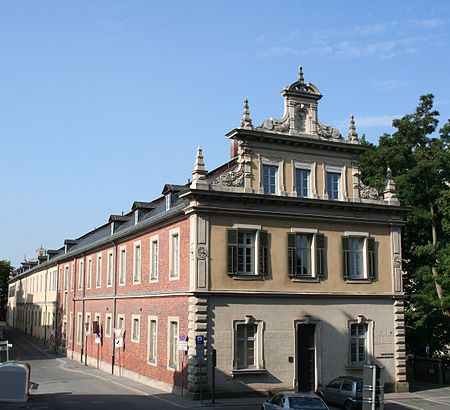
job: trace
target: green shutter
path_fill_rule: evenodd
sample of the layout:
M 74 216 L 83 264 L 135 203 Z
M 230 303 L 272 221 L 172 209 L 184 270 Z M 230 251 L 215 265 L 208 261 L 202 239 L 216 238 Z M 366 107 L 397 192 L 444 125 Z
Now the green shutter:
M 291 277 L 295 277 L 296 269 L 296 234 L 294 233 L 288 233 L 288 265 L 288 276 Z
M 376 248 L 375 239 L 373 238 L 368 238 L 368 277 L 371 279 L 375 279 L 377 275 L 377 267 Z
M 236 274 L 237 270 L 237 255 L 238 229 L 227 229 L 227 240 L 228 254 L 227 258 L 228 274 L 232 275 Z
M 345 280 L 348 279 L 349 275 L 349 238 L 344 236 L 343 238 L 342 236 L 342 244 L 343 272 L 343 277 Z
M 266 231 L 259 231 L 259 274 L 266 274 L 268 270 L 268 235 Z
M 326 252 L 325 235 L 323 234 L 317 234 L 316 237 L 316 276 L 319 278 L 324 278 L 326 274 Z

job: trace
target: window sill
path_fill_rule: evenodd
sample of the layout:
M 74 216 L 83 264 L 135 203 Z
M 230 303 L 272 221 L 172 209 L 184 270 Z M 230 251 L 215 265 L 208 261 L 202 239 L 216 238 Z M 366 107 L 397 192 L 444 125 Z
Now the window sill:
M 262 280 L 264 279 L 264 275 L 260 274 L 230 274 L 229 276 L 234 280 L 244 280 L 251 281 L 258 280 Z
M 266 369 L 234 369 L 236 370 L 232 370 L 231 373 L 233 376 L 238 375 L 244 375 L 259 374 L 263 374 L 268 373 Z
M 345 279 L 346 283 L 353 284 L 359 284 L 363 283 L 368 284 L 372 283 L 372 280 L 368 278 L 355 279 L 357 278 L 352 279 L 348 278 L 350 279 Z
M 313 283 L 319 283 L 321 278 L 309 276 L 311 277 L 306 276 L 304 277 L 291 277 L 291 281 L 294 282 L 298 282 L 302 283 L 306 282 Z

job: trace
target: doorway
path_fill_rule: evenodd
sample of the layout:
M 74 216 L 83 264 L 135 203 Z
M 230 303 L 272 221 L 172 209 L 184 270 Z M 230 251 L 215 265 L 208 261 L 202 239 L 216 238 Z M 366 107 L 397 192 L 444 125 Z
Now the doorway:
M 315 332 L 316 324 L 309 324 L 299 323 L 297 326 L 297 359 L 297 373 L 296 377 L 297 381 L 297 387 L 299 391 L 314 391 L 316 387 L 315 384 L 316 377 L 315 370 L 316 366 L 315 359 L 316 354 L 315 350 Z

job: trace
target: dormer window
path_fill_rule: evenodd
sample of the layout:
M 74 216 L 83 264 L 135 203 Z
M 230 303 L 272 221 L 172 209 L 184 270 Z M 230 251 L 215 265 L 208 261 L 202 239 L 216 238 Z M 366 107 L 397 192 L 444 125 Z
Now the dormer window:
M 171 194 L 170 192 L 165 195 L 165 199 L 166 211 L 171 209 L 172 203 L 172 192 Z

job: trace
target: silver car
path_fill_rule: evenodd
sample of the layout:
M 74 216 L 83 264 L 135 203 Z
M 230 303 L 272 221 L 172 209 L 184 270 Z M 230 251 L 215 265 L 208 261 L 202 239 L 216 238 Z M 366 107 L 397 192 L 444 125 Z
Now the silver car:
M 272 399 L 266 400 L 262 405 L 262 410 L 276 410 L 283 409 L 306 410 L 329 410 L 329 409 L 322 399 L 317 395 L 313 393 L 300 393 L 284 392 L 275 395 Z
M 327 386 L 325 386 L 320 388 L 318 393 L 327 404 L 333 404 L 343 406 L 347 410 L 354 410 L 362 408 L 363 388 L 363 379 L 351 376 L 341 376 L 331 381 Z

